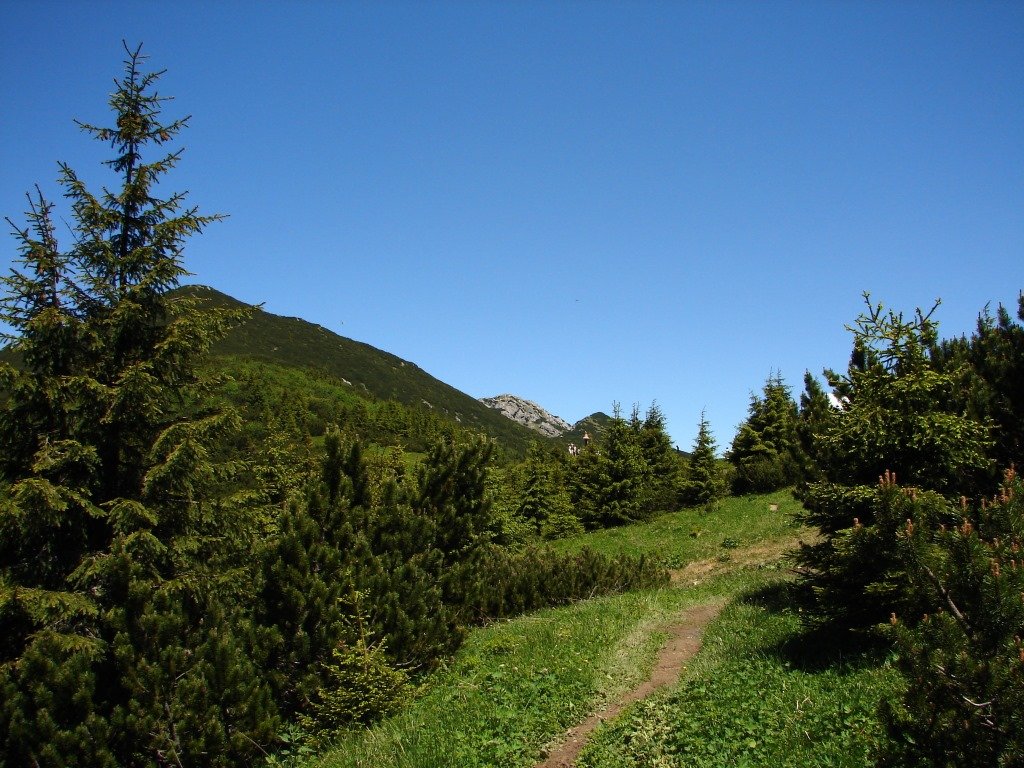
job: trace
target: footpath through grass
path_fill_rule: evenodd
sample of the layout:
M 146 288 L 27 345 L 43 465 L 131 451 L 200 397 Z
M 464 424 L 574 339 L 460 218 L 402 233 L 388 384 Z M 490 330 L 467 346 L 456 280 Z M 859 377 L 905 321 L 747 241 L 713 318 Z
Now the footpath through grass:
M 563 608 L 547 610 L 473 631 L 449 668 L 429 679 L 420 698 L 400 714 L 371 729 L 351 734 L 313 765 L 335 768 L 402 766 L 424 768 L 456 768 L 532 766 L 547 745 L 586 716 L 647 677 L 664 636 L 658 630 L 687 607 L 731 594 L 749 580 L 749 573 L 721 578 L 689 590 L 669 589 L 599 598 Z
M 664 635 L 661 629 L 689 607 L 725 597 L 734 602 L 708 630 L 704 646 L 672 694 L 660 694 L 627 710 L 612 726 L 600 729 L 578 765 L 591 766 L 866 765 L 867 744 L 877 727 L 873 713 L 879 697 L 893 693 L 896 676 L 870 657 L 845 658 L 813 641 L 807 646 L 786 585 L 786 572 L 775 562 L 760 563 L 741 552 L 779 550 L 771 544 L 793 540 L 799 533 L 788 516 L 796 504 L 786 493 L 725 500 L 716 513 L 687 510 L 638 526 L 592 534 L 558 546 L 568 549 L 584 545 L 607 552 L 648 553 L 683 566 L 700 557 L 717 564 L 715 573 L 667 589 L 600 598 L 499 623 L 472 632 L 450 666 L 426 680 L 417 698 L 399 714 L 370 729 L 349 733 L 331 750 L 303 765 L 324 768 L 456 768 L 533 766 L 544 750 L 572 726 L 648 677 Z
M 612 724 L 596 733 L 575 764 L 581 768 L 675 767 L 766 766 L 789 768 L 808 766 L 865 767 L 873 764 L 872 751 L 882 731 L 877 714 L 880 699 L 902 695 L 900 678 L 874 650 L 843 650 L 840 645 L 806 633 L 800 623 L 792 582 L 778 581 L 743 591 L 707 631 L 701 652 L 676 688 L 638 703 Z

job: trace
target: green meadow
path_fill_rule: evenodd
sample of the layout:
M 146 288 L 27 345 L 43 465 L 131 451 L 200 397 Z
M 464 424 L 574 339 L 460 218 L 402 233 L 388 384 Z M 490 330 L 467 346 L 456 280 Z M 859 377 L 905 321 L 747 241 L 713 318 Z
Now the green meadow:
M 679 683 L 627 709 L 619 718 L 600 727 L 578 762 L 580 766 L 771 765 L 865 765 L 879 727 L 875 713 L 879 698 L 897 693 L 897 678 L 880 657 L 804 635 L 799 618 L 800 599 L 779 548 L 800 533 L 789 516 L 796 503 L 786 491 L 774 494 L 726 499 L 712 510 L 686 509 L 642 524 L 595 532 L 555 544 L 563 550 L 587 546 L 609 554 L 647 554 L 678 568 L 709 558 L 717 567 L 709 578 L 684 581 L 663 589 L 598 598 L 497 623 L 474 631 L 449 665 L 423 682 L 414 700 L 397 715 L 369 729 L 350 732 L 329 749 L 296 764 L 329 768 L 384 766 L 420 767 L 533 766 L 567 729 L 637 685 L 649 675 L 667 625 L 688 607 L 722 599 L 729 603 L 707 630 L 702 649 L 687 667 Z M 765 557 L 743 557 L 751 551 Z

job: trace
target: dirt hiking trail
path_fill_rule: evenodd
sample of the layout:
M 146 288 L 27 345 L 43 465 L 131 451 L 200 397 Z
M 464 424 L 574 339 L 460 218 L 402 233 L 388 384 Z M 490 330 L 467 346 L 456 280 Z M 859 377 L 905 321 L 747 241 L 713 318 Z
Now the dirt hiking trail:
M 653 670 L 649 678 L 614 702 L 568 731 L 562 742 L 550 750 L 544 760 L 536 764 L 536 768 L 568 768 L 574 764 L 590 735 L 603 721 L 612 719 L 622 712 L 628 705 L 645 698 L 661 687 L 672 684 L 678 680 L 686 662 L 696 654 L 700 647 L 704 629 L 721 611 L 725 603 L 720 601 L 693 607 L 684 612 L 677 622 L 666 628 L 669 638 L 660 651 Z
M 728 601 L 720 600 L 690 608 L 680 616 L 679 620 L 666 628 L 669 638 L 660 651 L 650 677 L 624 695 L 567 732 L 559 743 L 548 750 L 543 760 L 535 764 L 535 768 L 571 768 L 592 733 L 602 722 L 615 718 L 630 704 L 645 698 L 661 687 L 675 683 L 679 678 L 686 663 L 699 651 L 705 627 L 716 618 Z M 715 558 L 691 562 L 683 568 L 671 572 L 672 586 L 683 587 L 697 584 L 725 571 L 779 560 L 785 552 L 792 551 L 800 542 L 794 537 L 763 542 L 733 551 L 728 558 Z

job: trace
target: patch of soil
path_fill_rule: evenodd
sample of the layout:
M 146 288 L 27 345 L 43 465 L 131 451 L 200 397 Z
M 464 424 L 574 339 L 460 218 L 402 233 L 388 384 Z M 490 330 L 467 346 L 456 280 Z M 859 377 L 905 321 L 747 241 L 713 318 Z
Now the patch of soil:
M 795 537 L 765 541 L 746 547 L 730 550 L 723 550 L 723 555 L 727 555 L 726 559 L 714 558 L 690 562 L 685 567 L 671 571 L 671 582 L 674 586 L 681 585 L 696 585 L 712 577 L 740 566 L 753 566 L 777 561 L 787 552 L 795 550 L 801 541 L 800 537 Z
M 679 621 L 667 628 L 669 638 L 659 653 L 654 669 L 649 678 L 598 713 L 593 714 L 583 722 L 568 731 L 560 744 L 550 750 L 543 761 L 536 764 L 535 768 L 568 768 L 573 765 L 587 741 L 591 732 L 602 722 L 616 717 L 630 704 L 645 698 L 661 687 L 672 684 L 678 680 L 685 665 L 699 650 L 705 626 L 719 614 L 725 603 L 718 601 L 689 609 L 681 616 Z

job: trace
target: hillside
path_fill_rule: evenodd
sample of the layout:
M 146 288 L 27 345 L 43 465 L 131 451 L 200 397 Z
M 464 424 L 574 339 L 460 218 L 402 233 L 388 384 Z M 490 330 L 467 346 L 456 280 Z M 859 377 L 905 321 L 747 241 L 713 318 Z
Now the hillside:
M 559 436 L 558 441 L 566 444 L 573 443 L 579 446 L 583 445 L 584 432 L 595 439 L 601 434 L 611 420 L 611 416 L 599 411 L 581 419 L 570 429 Z
M 534 404 L 528 419 L 519 419 L 502 409 L 486 403 L 514 397 L 508 396 L 479 400 L 433 377 L 415 364 L 367 344 L 337 334 L 323 327 L 296 317 L 281 316 L 258 309 L 253 316 L 214 345 L 213 354 L 218 357 L 258 360 L 280 366 L 307 370 L 330 377 L 351 388 L 352 394 L 364 398 L 395 401 L 452 421 L 465 428 L 486 434 L 514 453 L 523 453 L 532 442 L 549 440 L 565 446 L 572 442 L 582 446 L 584 431 L 597 438 L 611 418 L 606 413 L 596 411 L 565 430 L 566 422 Z M 215 306 L 236 307 L 245 306 L 243 302 L 208 286 L 192 285 L 175 290 Z M 19 358 L 8 346 L 0 349 L 0 359 L 19 365 Z M 527 424 L 540 420 L 545 426 L 539 429 Z
M 496 439 L 510 450 L 521 451 L 541 436 L 528 428 L 509 419 L 476 399 L 433 377 L 413 363 L 364 343 L 340 336 L 320 326 L 295 317 L 285 317 L 257 310 L 252 318 L 233 330 L 213 348 L 214 354 L 262 360 L 282 365 L 316 370 L 334 377 L 352 387 L 355 392 L 420 408 L 424 408 Z M 217 306 L 242 306 L 242 302 L 207 286 L 188 286 L 180 290 Z
M 607 717 L 575 764 L 595 768 L 650 765 L 866 766 L 872 740 L 879 732 L 878 701 L 898 695 L 896 675 L 880 658 L 850 645 L 824 643 L 801 626 L 799 593 L 787 575 L 784 554 L 805 534 L 791 519 L 799 504 L 786 490 L 769 495 L 724 499 L 713 515 L 694 507 L 613 531 L 597 531 L 557 543 L 558 550 L 644 555 L 675 569 L 669 588 L 598 598 L 473 629 L 455 659 L 423 688 L 425 693 L 392 719 L 344 734 L 336 745 L 299 765 L 342 768 L 370 765 L 434 768 L 440 765 L 541 767 L 570 764 L 557 759 L 566 740 L 579 737 L 579 726 L 600 715 Z M 608 719 L 608 711 L 662 671 L 666 637 L 679 637 L 695 611 L 722 612 L 708 627 L 703 646 L 661 695 Z

